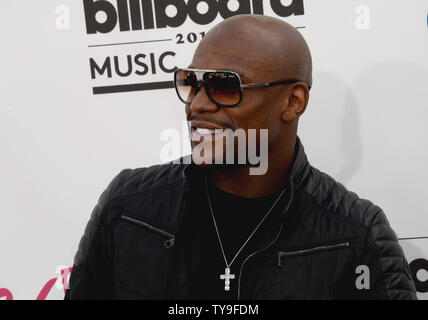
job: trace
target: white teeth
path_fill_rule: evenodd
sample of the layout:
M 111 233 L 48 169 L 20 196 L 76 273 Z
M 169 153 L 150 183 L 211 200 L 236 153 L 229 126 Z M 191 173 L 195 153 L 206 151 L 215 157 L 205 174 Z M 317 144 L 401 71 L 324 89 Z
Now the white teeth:
M 202 135 L 213 134 L 214 132 L 214 130 L 205 128 L 196 128 L 196 132 Z

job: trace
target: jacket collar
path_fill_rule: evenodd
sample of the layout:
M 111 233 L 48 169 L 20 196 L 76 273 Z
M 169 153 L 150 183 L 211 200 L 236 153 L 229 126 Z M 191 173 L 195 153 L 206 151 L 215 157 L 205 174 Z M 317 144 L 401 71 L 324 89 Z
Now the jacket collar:
M 303 145 L 299 137 L 296 137 L 295 152 L 294 159 L 290 169 L 290 177 L 295 187 L 301 185 L 303 181 L 309 173 L 310 169 L 310 165 L 307 158 Z

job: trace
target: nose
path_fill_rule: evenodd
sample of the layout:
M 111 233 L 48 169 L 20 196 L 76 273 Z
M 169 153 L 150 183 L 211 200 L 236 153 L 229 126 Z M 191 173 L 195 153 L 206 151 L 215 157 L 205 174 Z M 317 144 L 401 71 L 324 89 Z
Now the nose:
M 196 112 L 214 112 L 218 111 L 219 107 L 211 101 L 207 94 L 206 90 L 204 85 L 201 84 L 200 90 L 198 91 L 193 99 L 193 100 L 189 107 L 191 111 Z

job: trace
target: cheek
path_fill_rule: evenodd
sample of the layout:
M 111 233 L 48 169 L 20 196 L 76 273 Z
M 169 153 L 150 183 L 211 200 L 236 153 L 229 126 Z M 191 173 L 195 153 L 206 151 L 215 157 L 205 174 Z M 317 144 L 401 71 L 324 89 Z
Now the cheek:
M 254 99 L 248 102 L 237 112 L 236 117 L 239 121 L 240 126 L 246 129 L 269 129 L 273 124 L 274 115 L 271 109 L 272 106 L 268 105 L 264 99 L 261 99 L 254 94 Z
M 260 129 L 268 129 L 268 142 L 269 146 L 276 144 L 280 135 L 281 125 L 282 124 L 280 112 L 275 112 L 277 105 L 274 96 L 270 97 L 266 94 L 252 95 L 248 95 L 247 106 L 248 113 L 242 114 L 242 126 L 247 129 L 256 129 L 256 136 L 260 138 Z M 261 142 L 257 141 L 257 145 Z

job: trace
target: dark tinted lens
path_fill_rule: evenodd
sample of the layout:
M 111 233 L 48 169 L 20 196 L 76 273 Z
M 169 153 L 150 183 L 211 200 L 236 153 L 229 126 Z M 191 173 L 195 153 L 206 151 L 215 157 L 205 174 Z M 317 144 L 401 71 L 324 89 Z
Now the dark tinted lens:
M 220 104 L 228 106 L 237 104 L 240 99 L 240 83 L 239 79 L 235 74 L 226 72 L 211 72 L 205 74 L 204 79 L 207 85 L 208 92 L 214 100 Z
M 187 103 L 191 103 L 197 91 L 197 79 L 195 73 L 191 71 L 180 70 L 175 73 L 175 86 L 179 97 L 183 102 Z

